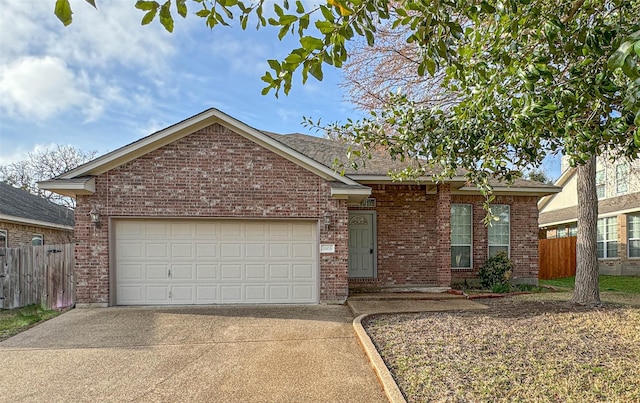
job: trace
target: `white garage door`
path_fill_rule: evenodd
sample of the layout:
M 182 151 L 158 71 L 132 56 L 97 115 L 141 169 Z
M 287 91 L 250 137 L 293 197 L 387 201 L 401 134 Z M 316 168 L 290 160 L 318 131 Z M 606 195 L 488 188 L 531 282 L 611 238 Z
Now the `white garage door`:
M 116 301 L 119 305 L 247 303 L 318 303 L 318 268 L 316 223 L 303 221 L 197 220 L 162 220 L 129 219 L 115 221 L 116 289 Z

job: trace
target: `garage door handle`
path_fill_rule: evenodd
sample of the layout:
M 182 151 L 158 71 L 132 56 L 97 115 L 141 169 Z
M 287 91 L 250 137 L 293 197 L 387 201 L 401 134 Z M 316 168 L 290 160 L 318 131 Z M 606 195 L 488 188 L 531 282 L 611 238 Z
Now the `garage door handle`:
M 370 248 L 370 254 L 373 254 L 374 250 L 373 248 Z

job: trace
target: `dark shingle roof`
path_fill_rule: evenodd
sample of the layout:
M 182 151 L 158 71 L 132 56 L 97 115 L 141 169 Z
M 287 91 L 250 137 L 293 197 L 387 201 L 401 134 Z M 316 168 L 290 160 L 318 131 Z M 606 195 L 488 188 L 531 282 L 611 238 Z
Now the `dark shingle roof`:
M 16 188 L 4 182 L 0 182 L 0 214 L 15 217 L 45 222 L 58 225 L 70 226 L 74 226 L 74 212 L 70 209 L 53 203 L 41 197 L 32 194 L 22 189 Z
M 385 150 L 372 153 L 371 159 L 366 159 L 362 165 L 358 159 L 358 170 L 353 168 L 347 156 L 347 145 L 338 141 L 297 133 L 284 135 L 267 132 L 262 132 L 276 140 L 318 162 L 328 167 L 340 170 L 344 167 L 345 175 L 386 175 L 391 171 L 400 171 L 412 163 L 405 161 L 393 160 Z M 539 182 L 521 179 L 516 179 L 511 187 L 555 190 L 556 186 Z M 460 177 L 465 175 L 465 170 L 458 170 L 457 173 Z M 342 166 L 337 168 L 334 164 L 336 158 Z M 500 182 L 494 182 L 492 186 L 499 186 Z

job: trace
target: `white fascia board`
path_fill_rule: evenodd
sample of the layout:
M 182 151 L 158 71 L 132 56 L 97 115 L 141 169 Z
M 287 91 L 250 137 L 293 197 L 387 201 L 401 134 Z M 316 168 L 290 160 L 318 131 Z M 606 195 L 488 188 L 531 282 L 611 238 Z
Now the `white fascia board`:
M 436 183 L 432 177 L 422 177 L 415 180 L 410 180 L 404 181 L 396 180 L 392 179 L 389 175 L 385 175 L 347 174 L 348 177 L 355 180 L 359 183 L 364 184 L 385 184 L 389 183 L 402 184 L 427 184 Z M 442 183 L 466 183 L 467 179 L 462 176 L 454 176 L 453 178 L 447 179 Z
M 538 188 L 516 187 L 494 187 L 491 192 L 496 195 L 519 195 L 542 196 L 558 193 L 563 189 L 559 188 Z M 480 193 L 480 190 L 476 187 L 465 186 L 460 188 L 457 192 L 452 192 L 452 194 L 459 194 Z
M 262 146 L 288 160 L 310 171 L 327 180 L 336 180 L 349 185 L 354 185 L 358 183 L 292 149 L 232 117 L 216 109 L 210 109 L 201 113 L 114 151 L 83 165 L 60 176 L 60 179 L 71 179 L 87 175 L 98 175 L 173 142 L 210 125 L 218 123 L 232 130 L 236 133 Z
M 74 227 L 42 221 L 13 216 L 2 214 L 0 214 L 0 220 L 7 221 L 19 224 L 30 225 L 40 227 L 50 228 L 55 229 L 60 229 L 73 231 Z
M 69 180 L 55 180 L 38 182 L 38 187 L 41 189 L 51 191 L 65 196 L 74 197 L 77 195 L 87 195 L 95 193 L 95 178 L 87 178 L 87 181 Z
M 371 195 L 371 188 L 346 189 L 342 188 L 337 188 L 331 187 L 331 194 L 332 198 L 339 199 L 345 199 L 352 203 L 359 203 L 361 202 Z

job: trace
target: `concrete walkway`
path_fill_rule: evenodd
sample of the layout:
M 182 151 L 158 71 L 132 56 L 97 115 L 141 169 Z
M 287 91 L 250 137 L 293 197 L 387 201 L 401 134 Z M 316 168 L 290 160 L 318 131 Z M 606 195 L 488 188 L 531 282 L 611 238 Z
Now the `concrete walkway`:
M 2 366 L 2 380 L 0 384 L 0 401 L 13 402 L 45 401 L 50 402 L 122 402 L 156 401 L 168 402 L 387 402 L 378 381 L 354 334 L 351 311 L 345 306 L 269 307 L 114 308 L 73 310 L 0 343 L 0 362 Z

